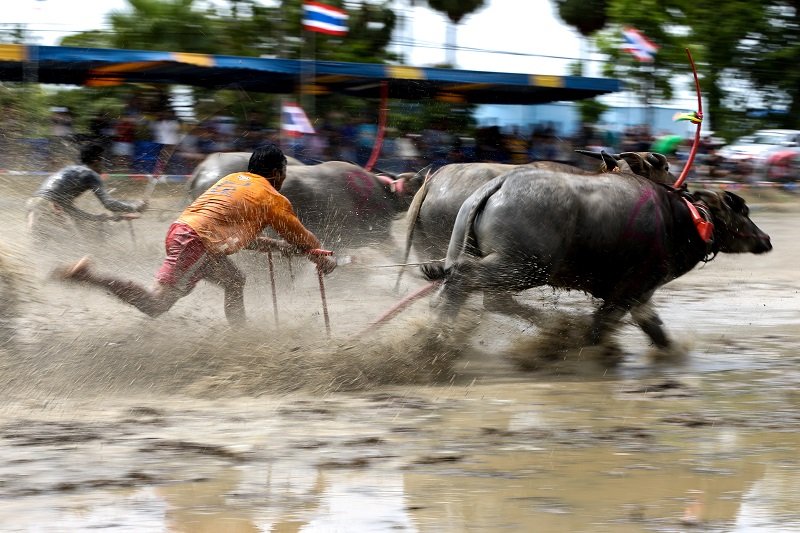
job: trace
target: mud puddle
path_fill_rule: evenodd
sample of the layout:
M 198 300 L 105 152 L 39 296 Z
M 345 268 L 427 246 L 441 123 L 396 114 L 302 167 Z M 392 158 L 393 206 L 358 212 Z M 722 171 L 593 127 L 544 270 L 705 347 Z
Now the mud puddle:
M 393 302 L 394 271 L 345 268 L 326 279 L 334 340 L 325 339 L 314 272 L 296 268 L 292 280 L 284 267 L 279 273 L 280 324 L 275 325 L 264 264 L 251 256 L 240 259 L 250 275 L 246 305 L 257 326 L 242 334 L 225 328 L 219 292 L 203 285 L 157 322 L 102 295 L 38 282 L 24 303 L 14 346 L 0 351 L 0 531 L 142 531 L 229 532 L 552 531 L 556 532 L 793 531 L 800 529 L 800 393 L 798 245 L 794 236 L 800 213 L 760 211 L 754 219 L 772 235 L 775 251 L 763 257 L 720 257 L 657 293 L 656 306 L 671 334 L 689 349 L 685 359 L 654 362 L 642 333 L 627 323 L 618 336 L 623 358 L 618 368 L 600 368 L 579 352 L 536 371 L 522 372 L 508 357 L 510 347 L 539 333 L 529 325 L 481 314 L 451 337 L 433 334 L 425 305 L 420 303 L 398 322 L 359 343 L 348 339 Z M 146 282 L 157 264 L 168 219 L 141 220 L 134 246 L 124 226 L 111 241 L 116 258 L 96 249 L 98 264 Z M 533 291 L 523 296 L 549 311 L 584 316 L 592 303 L 581 295 Z M 8 223 L 14 251 L 25 251 L 19 217 Z M 390 252 L 360 251 L 366 263 L 393 263 Z M 55 251 L 49 261 L 70 259 L 78 250 Z M 51 262 L 32 262 L 41 275 Z M 408 275 L 403 291 L 421 282 Z M 175 198 L 162 198 L 165 209 Z
M 647 379 L 613 379 L 391 388 L 368 394 L 337 394 L 316 398 L 301 395 L 213 401 L 172 397 L 51 401 L 46 406 L 6 405 L 0 416 L 0 523 L 5 531 L 75 531 L 102 529 L 116 531 L 648 531 L 789 531 L 800 526 L 797 496 L 800 492 L 800 396 L 793 389 L 799 374 L 724 372 L 653 376 Z

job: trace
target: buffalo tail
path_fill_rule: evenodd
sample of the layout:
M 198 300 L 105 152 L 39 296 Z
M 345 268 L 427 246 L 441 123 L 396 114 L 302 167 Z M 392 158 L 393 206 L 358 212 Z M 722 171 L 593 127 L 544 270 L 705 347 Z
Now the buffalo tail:
M 447 276 L 448 272 L 445 268 L 443 263 L 439 262 L 430 262 L 432 263 L 427 263 L 420 266 L 422 273 L 428 281 L 435 281 L 444 280 Z

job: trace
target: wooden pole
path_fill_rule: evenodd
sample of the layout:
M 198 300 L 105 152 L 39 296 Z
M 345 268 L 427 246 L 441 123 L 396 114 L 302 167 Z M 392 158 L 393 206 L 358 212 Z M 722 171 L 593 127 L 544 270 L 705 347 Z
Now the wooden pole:
M 275 280 L 274 269 L 274 264 L 272 252 L 271 250 L 267 252 L 269 269 L 270 281 L 271 288 L 274 318 L 276 326 L 279 325 L 278 307 L 277 300 L 276 284 Z

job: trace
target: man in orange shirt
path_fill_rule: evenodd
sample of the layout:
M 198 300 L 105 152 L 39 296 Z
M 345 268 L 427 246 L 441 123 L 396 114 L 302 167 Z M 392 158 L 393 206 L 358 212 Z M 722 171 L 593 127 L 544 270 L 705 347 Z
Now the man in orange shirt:
M 286 159 L 282 151 L 272 143 L 255 150 L 250 158 L 247 172 L 239 172 L 225 176 L 192 203 L 169 228 L 166 238 L 166 258 L 156 274 L 154 288 L 146 289 L 135 282 L 93 272 L 88 256 L 69 266 L 58 269 L 53 275 L 64 280 L 89 284 L 106 290 L 152 317 L 156 317 L 170 309 L 178 299 L 189 294 L 199 280 L 205 279 L 224 288 L 225 316 L 231 324 L 242 324 L 245 319 L 243 291 L 246 277 L 227 256 L 244 248 L 265 252 L 276 249 L 301 253 L 320 247 L 320 242 L 297 218 L 289 201 L 278 193 L 286 177 Z M 308 255 L 326 275 L 335 269 L 336 261 L 324 255 Z M 259 236 L 266 226 L 272 227 L 285 241 Z

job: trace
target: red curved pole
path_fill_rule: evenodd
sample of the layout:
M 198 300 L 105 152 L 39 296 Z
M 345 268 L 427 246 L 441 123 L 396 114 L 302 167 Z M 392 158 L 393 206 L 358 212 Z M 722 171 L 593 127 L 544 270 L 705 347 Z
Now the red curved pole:
M 687 47 L 686 52 L 692 68 L 696 89 L 698 108 L 696 113 L 697 119 L 697 124 L 694 141 L 693 145 L 686 163 L 681 174 L 672 187 L 678 188 L 682 186 L 694 161 L 699 145 L 702 122 L 703 117 L 701 95 L 700 87 L 696 67 L 690 51 Z
M 376 319 L 371 322 L 359 335 L 363 334 L 384 324 L 399 314 L 412 303 L 421 298 L 431 293 L 440 286 L 440 282 L 430 282 L 404 298 L 382 314 Z
M 379 123 L 375 141 L 370 158 L 364 168 L 369 172 L 373 168 L 381 152 L 385 131 L 388 112 L 388 84 L 386 80 L 381 83 L 381 99 L 379 111 Z

